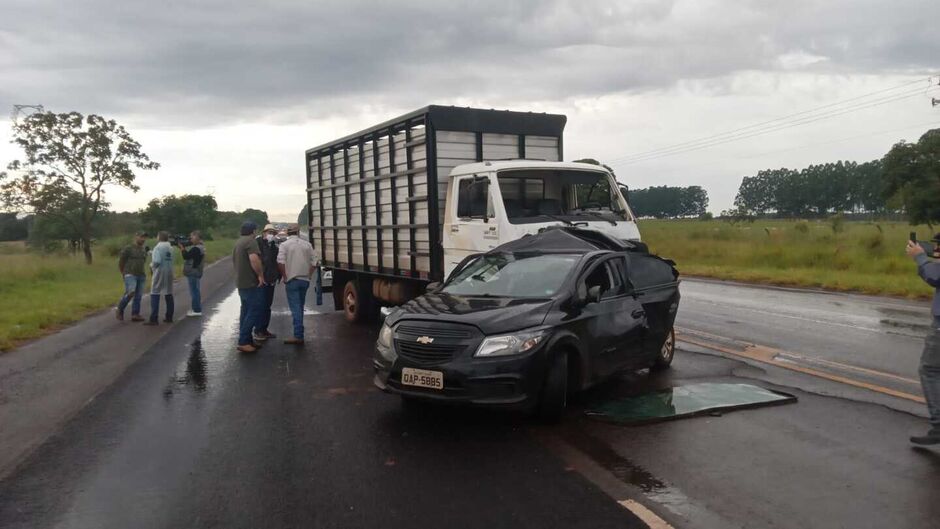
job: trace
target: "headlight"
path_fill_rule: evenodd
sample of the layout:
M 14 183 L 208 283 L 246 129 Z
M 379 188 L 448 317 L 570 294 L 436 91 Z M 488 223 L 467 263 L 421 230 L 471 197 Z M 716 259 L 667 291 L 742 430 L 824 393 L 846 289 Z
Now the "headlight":
M 548 335 L 548 331 L 543 329 L 534 331 L 516 333 L 508 335 L 495 336 L 487 337 L 479 347 L 474 356 L 477 357 L 493 357 L 520 354 L 524 353 L 533 349 L 541 343 Z
M 397 357 L 393 345 L 393 332 L 390 326 L 386 324 L 382 326 L 376 344 L 376 348 L 380 355 L 386 360 L 393 363 Z

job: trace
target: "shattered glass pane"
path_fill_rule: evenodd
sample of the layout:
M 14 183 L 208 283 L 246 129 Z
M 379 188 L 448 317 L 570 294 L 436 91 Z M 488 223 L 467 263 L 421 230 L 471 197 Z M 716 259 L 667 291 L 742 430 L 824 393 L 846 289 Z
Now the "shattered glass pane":
M 660 421 L 730 410 L 796 402 L 796 397 L 784 393 L 773 391 L 749 384 L 701 383 L 675 387 L 664 390 L 607 402 L 590 409 L 587 414 L 596 418 L 624 424 L 635 424 Z

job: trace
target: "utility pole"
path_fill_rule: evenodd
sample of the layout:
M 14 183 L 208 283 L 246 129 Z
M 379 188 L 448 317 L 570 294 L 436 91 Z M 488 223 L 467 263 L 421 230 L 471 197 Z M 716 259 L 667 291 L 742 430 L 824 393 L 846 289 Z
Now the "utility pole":
M 20 114 L 24 112 L 24 110 L 31 109 L 37 112 L 43 112 L 44 108 L 42 104 L 32 105 L 22 105 L 14 104 L 11 116 L 14 123 L 16 122 Z

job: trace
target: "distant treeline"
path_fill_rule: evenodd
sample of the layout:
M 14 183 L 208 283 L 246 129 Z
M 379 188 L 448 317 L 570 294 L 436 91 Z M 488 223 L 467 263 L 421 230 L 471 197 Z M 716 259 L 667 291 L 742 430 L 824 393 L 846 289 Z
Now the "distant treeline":
M 788 218 L 820 217 L 838 213 L 873 213 L 877 214 L 898 213 L 898 208 L 891 208 L 885 195 L 885 180 L 882 160 L 860 163 L 844 161 L 814 165 L 799 170 L 784 168 L 759 171 L 756 176 L 744 177 L 734 202 L 735 210 L 732 214 L 755 216 L 772 216 Z
M 641 189 L 630 190 L 628 200 L 635 215 L 639 217 L 651 217 L 659 219 L 670 218 L 688 218 L 705 216 L 708 203 L 708 194 L 701 186 L 678 187 L 662 186 Z
M 187 234 L 194 230 L 203 230 L 207 236 L 230 238 L 237 237 L 241 223 L 249 219 L 261 226 L 269 222 L 267 211 L 249 208 L 241 212 L 231 211 L 218 211 L 215 199 L 208 195 L 171 195 L 151 200 L 145 208 L 136 212 L 104 212 L 94 221 L 93 234 L 98 239 L 129 235 L 141 229 L 154 233 L 163 230 L 176 234 Z M 44 247 L 54 246 L 64 241 L 73 241 L 77 235 L 71 225 L 55 218 L 32 215 L 25 216 L 14 213 L 0 213 L 0 241 L 10 241 L 27 240 L 31 246 Z

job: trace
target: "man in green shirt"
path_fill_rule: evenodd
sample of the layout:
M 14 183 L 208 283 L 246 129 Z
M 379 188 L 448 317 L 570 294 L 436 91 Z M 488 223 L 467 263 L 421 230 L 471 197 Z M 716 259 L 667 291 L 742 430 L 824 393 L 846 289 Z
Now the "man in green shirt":
M 148 250 L 144 243 L 149 235 L 144 231 L 138 231 L 135 235 L 133 244 L 128 245 L 120 252 L 118 265 L 125 287 L 124 294 L 119 303 L 116 310 L 116 316 L 118 320 L 124 321 L 124 312 L 128 303 L 132 300 L 132 314 L 131 321 L 137 322 L 145 320 L 140 315 L 140 307 L 143 290 L 146 281 L 145 266 Z
M 263 292 L 262 288 L 265 284 L 259 246 L 254 236 L 258 225 L 253 222 L 247 221 L 242 224 L 240 231 L 241 236 L 236 242 L 233 252 L 233 263 L 236 280 L 236 285 L 241 302 L 239 324 L 238 351 L 245 353 L 252 353 L 258 350 L 252 339 L 252 330 L 260 319 L 263 300 Z

